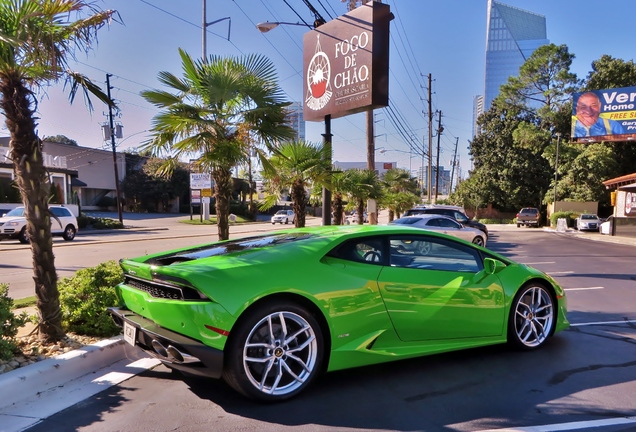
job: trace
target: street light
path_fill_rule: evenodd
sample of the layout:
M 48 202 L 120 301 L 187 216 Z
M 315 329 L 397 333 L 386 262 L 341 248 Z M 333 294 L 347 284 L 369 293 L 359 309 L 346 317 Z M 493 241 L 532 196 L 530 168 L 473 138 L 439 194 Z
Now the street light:
M 266 21 L 268 22 L 258 23 L 255 27 L 262 33 L 266 33 L 280 25 L 289 25 L 302 26 L 306 26 L 312 29 L 312 27 L 308 25 L 302 23 L 282 22 L 272 22 Z
M 555 134 L 557 138 L 556 154 L 555 163 L 555 174 L 554 195 L 554 205 L 553 212 L 556 212 L 557 192 L 558 167 L 559 149 L 559 145 L 561 137 L 561 134 L 562 133 L 558 132 Z

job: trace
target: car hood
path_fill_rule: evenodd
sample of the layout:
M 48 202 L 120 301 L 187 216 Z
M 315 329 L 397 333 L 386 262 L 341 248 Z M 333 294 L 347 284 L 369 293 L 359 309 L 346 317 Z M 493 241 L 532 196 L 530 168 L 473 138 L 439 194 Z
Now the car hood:
M 8 216 L 3 217 L 0 217 L 0 223 L 5 223 L 13 221 L 25 221 L 25 218 L 22 216 Z

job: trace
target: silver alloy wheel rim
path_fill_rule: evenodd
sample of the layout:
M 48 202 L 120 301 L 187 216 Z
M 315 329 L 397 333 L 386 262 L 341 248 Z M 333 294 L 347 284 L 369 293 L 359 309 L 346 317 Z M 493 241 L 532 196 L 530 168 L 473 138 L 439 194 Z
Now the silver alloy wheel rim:
M 259 321 L 253 328 L 247 338 L 243 352 L 243 366 L 249 380 L 254 387 L 261 392 L 271 395 L 286 395 L 300 388 L 311 375 L 315 368 L 318 356 L 318 348 L 314 330 L 305 319 L 295 313 L 282 311 L 270 314 Z
M 475 244 L 479 246 L 484 246 L 484 242 L 482 238 L 478 236 L 473 239 L 473 244 Z
M 516 335 L 521 343 L 528 347 L 536 347 L 542 344 L 547 338 L 552 327 L 552 323 L 554 318 L 554 304 L 551 296 L 543 287 L 533 287 L 526 290 L 523 295 L 519 298 L 515 306 L 514 323 Z
M 66 230 L 66 238 L 68 238 L 70 240 L 74 239 L 75 234 L 73 228 L 71 227 L 67 227 Z

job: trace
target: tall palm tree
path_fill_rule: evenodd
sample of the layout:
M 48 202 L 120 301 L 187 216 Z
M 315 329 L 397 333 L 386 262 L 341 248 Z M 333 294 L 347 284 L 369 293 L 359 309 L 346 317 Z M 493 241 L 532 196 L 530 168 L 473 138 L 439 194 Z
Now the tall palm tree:
M 269 159 L 262 154 L 261 161 L 263 168 L 263 177 L 267 182 L 271 194 L 266 199 L 261 207 L 265 209 L 270 208 L 278 201 L 283 190 L 289 189 L 292 201 L 292 208 L 295 214 L 295 227 L 304 227 L 306 218 L 306 208 L 309 201 L 308 190 L 314 185 L 326 185 L 329 178 L 329 163 L 330 157 L 326 155 L 326 148 L 322 143 L 314 144 L 303 141 L 292 141 L 284 143 L 278 148 L 273 151 L 273 156 Z
M 358 224 L 363 224 L 364 220 L 363 215 L 366 202 L 369 199 L 380 199 L 382 196 L 382 188 L 379 180 L 374 170 L 364 169 L 352 169 L 349 175 L 351 176 L 350 180 L 355 187 L 349 191 L 349 195 L 356 205 L 356 209 L 358 216 Z
M 333 221 L 333 225 L 343 225 L 345 221 L 343 219 L 345 204 L 345 197 L 354 187 L 351 181 L 350 169 L 345 171 L 333 172 L 331 180 L 332 203 Z
M 48 208 L 50 187 L 42 156 L 42 143 L 36 132 L 37 90 L 43 86 L 65 80 L 69 87 L 69 101 L 73 101 L 78 91 L 82 91 L 87 96 L 92 93 L 108 104 L 112 103 L 104 93 L 85 76 L 69 71 L 68 60 L 73 58 L 77 50 L 87 52 L 94 46 L 97 30 L 110 22 L 116 15 L 115 11 L 98 11 L 88 2 L 77 0 L 1 0 L 0 8 L 0 108 L 5 116 L 6 125 L 11 135 L 10 154 L 27 221 L 27 231 L 31 244 L 35 289 L 40 322 L 38 329 L 40 338 L 47 340 L 57 340 L 65 336 L 61 324 L 61 315 Z M 88 98 L 88 108 L 93 109 Z
M 275 70 L 271 61 L 262 55 L 231 57 L 210 56 L 206 59 L 196 60 L 180 48 L 183 73 L 181 78 L 165 71 L 159 73 L 158 80 L 171 91 L 154 90 L 141 92 L 144 98 L 162 110 L 153 120 L 153 139 L 143 147 L 156 155 L 170 155 L 173 160 L 197 158 L 196 165 L 210 173 L 215 183 L 214 188 L 215 205 L 219 240 L 229 239 L 229 204 L 233 186 L 231 170 L 248 157 L 249 146 L 241 139 L 239 125 L 249 125 L 250 130 L 268 146 L 272 146 L 275 141 L 286 139 L 293 135 L 293 130 L 285 122 L 285 107 L 290 103 L 283 101 L 283 93 L 277 83 Z M 163 169 L 167 172 L 171 171 L 169 159 Z

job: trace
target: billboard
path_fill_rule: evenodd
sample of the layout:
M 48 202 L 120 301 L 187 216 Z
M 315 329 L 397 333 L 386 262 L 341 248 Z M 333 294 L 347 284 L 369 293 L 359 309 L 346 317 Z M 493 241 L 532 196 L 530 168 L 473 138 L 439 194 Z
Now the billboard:
M 369 2 L 305 34 L 303 43 L 304 99 L 304 119 L 310 121 L 323 121 L 326 115 L 336 118 L 370 109 L 388 106 L 389 56 L 389 23 L 392 17 L 389 5 L 377 2 Z
M 574 94 L 573 101 L 572 124 L 572 141 L 580 142 L 622 141 L 633 140 L 636 136 L 636 87 L 619 88 L 589 91 Z

